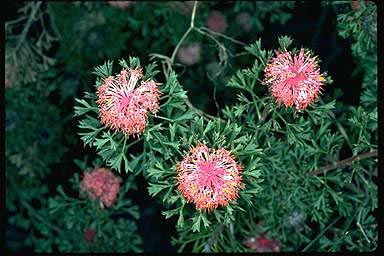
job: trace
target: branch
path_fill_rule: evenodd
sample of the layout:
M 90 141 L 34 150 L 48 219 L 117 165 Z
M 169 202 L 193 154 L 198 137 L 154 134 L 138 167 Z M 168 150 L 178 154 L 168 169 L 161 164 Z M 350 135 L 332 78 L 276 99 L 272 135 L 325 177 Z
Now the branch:
M 32 10 L 29 18 L 26 25 L 23 30 L 20 36 L 19 42 L 18 43 L 15 48 L 15 51 L 17 51 L 25 39 L 31 26 L 33 21 L 35 20 L 38 9 L 39 11 L 40 6 L 42 3 L 42 1 L 40 1 L 34 4 L 36 5 L 32 7 Z
M 162 64 L 163 72 L 167 79 L 170 72 L 174 64 L 177 53 L 182 44 L 191 32 L 194 30 L 199 33 L 208 37 L 214 41 L 223 51 L 227 56 L 227 49 L 213 36 L 211 34 L 219 36 L 238 44 L 245 45 L 245 43 L 239 41 L 220 33 L 217 33 L 206 28 L 202 27 L 199 28 L 195 27 L 195 22 L 196 12 L 198 1 L 194 1 L 191 17 L 190 25 L 187 30 L 177 44 L 170 57 L 164 55 L 158 54 L 151 54 L 151 58 L 158 58 L 163 59 Z M 194 111 L 200 116 L 207 120 L 215 119 L 217 118 L 222 122 L 226 122 L 219 118 L 206 113 L 203 111 L 197 108 L 192 104 L 188 98 L 186 97 L 185 102 L 189 108 L 190 108 Z M 167 68 L 163 65 L 166 64 Z
M 224 34 L 210 30 L 209 28 L 204 27 L 200 27 L 195 29 L 202 31 L 201 32 L 205 34 L 204 31 L 214 35 L 222 37 L 237 44 L 244 46 L 246 46 L 246 43 L 240 41 L 233 38 L 229 37 Z M 245 53 L 248 54 L 250 53 Z
M 171 56 L 170 62 L 170 66 L 172 66 L 174 62 L 176 55 L 181 45 L 192 30 L 193 30 L 194 26 L 195 17 L 196 13 L 197 1 L 195 1 L 193 7 L 191 18 L 191 21 L 190 26 L 184 34 L 176 46 Z
M 378 150 L 371 150 L 371 151 L 354 156 L 332 164 L 330 164 L 321 168 L 315 170 L 309 173 L 308 175 L 313 176 L 319 175 L 320 174 L 325 173 L 333 169 L 340 168 L 347 166 L 353 162 L 355 161 L 359 161 L 368 158 L 373 157 L 377 157 L 378 155 Z

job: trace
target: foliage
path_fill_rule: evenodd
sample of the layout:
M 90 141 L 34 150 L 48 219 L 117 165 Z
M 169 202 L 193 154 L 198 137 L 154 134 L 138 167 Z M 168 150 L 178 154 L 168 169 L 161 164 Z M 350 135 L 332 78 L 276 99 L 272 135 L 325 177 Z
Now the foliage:
M 120 252 L 141 252 L 142 239 L 137 235 L 137 227 L 134 220 L 139 218 L 139 210 L 126 195 L 131 190 L 137 188 L 131 176 L 124 184 L 120 191 L 118 201 L 111 209 L 101 209 L 97 201 L 95 202 L 85 199 L 74 198 L 68 195 L 60 184 L 57 188 L 57 195 L 53 197 L 49 197 L 39 209 L 34 209 L 26 201 L 22 202 L 31 217 L 31 222 L 27 227 L 30 231 L 31 235 L 26 241 L 27 244 L 34 244 L 36 252 L 52 252 L 56 248 L 61 252 L 109 252 L 113 251 Z M 84 233 L 91 228 L 96 230 L 94 241 L 90 242 L 86 241 Z M 74 191 L 78 190 L 79 182 L 79 175 L 76 173 L 72 179 Z M 18 215 L 9 219 L 10 223 L 14 223 L 18 221 Z
M 257 31 L 261 31 L 264 29 L 263 20 L 267 17 L 269 18 L 269 22 L 273 23 L 274 22 L 279 22 L 280 24 L 284 24 L 291 18 L 292 14 L 287 10 L 293 9 L 295 3 L 292 1 L 284 1 L 286 2 L 274 1 L 269 2 L 263 1 L 258 1 L 254 3 L 242 1 L 238 1 L 234 7 L 234 11 L 238 12 L 242 11 L 246 11 L 250 12 L 253 18 L 252 23 L 256 28 Z
M 335 95 L 343 81 L 334 81 L 319 61 L 319 65 L 326 78 L 322 95 L 302 111 L 278 105 L 264 82 L 264 70 L 277 50 L 297 52 L 302 46 L 322 58 L 317 49 L 309 49 L 299 40 L 284 35 L 263 37 L 274 22 L 284 27 L 298 5 L 292 2 L 240 2 L 209 2 L 132 2 L 125 9 L 114 7 L 106 2 L 33 2 L 23 4 L 16 19 L 6 22 L 5 140 L 6 170 L 7 249 L 14 251 L 24 249 L 39 252 L 135 252 L 150 251 L 146 245 L 150 238 L 140 236 L 140 215 L 160 207 L 162 217 L 176 227 L 170 243 L 180 252 L 252 252 L 245 240 L 257 236 L 277 242 L 280 251 L 374 251 L 378 245 L 378 222 L 376 218 L 378 205 L 377 166 L 378 130 L 377 111 L 377 6 L 371 1 L 345 2 L 321 3 L 332 10 L 337 26 L 334 30 L 349 44 L 356 69 L 348 75 L 361 80 L 360 96 L 358 105 L 343 104 Z M 208 212 L 196 209 L 194 203 L 188 203 L 178 189 L 176 166 L 191 147 L 196 146 L 200 141 L 213 149 L 226 148 L 244 168 L 240 173 L 245 187 L 239 191 L 239 198 Z M 107 77 L 119 73 L 121 69 L 143 68 L 143 80 L 152 79 L 159 84 L 161 93 L 158 113 L 148 116 L 148 124 L 139 138 L 129 137 L 100 123 L 97 89 Z M 79 179 L 93 166 L 110 167 L 122 180 L 116 203 L 110 208 L 101 208 L 99 202 L 79 196 Z M 203 50 L 198 62 L 190 66 L 182 65 L 176 57 L 178 49 L 190 43 L 197 43 Z M 212 11 L 220 11 L 228 23 L 227 31 L 218 34 L 207 27 L 207 20 Z M 243 28 L 236 18 L 245 12 L 251 16 L 249 30 Z M 139 207 L 135 197 L 141 202 L 152 198 L 158 203 L 145 209 Z
M 20 17 L 14 20 L 6 22 L 5 26 L 6 38 L 5 46 L 6 50 L 5 59 L 6 67 L 9 73 L 5 80 L 9 79 L 10 86 L 19 82 L 27 83 L 36 81 L 39 74 L 48 70 L 50 66 L 54 64 L 55 59 L 47 55 L 46 53 L 51 47 L 54 42 L 58 40 L 58 33 L 54 22 L 50 19 L 49 12 L 49 6 L 43 6 L 43 2 L 29 2 L 19 9 Z M 34 35 L 29 31 L 36 28 L 40 33 Z

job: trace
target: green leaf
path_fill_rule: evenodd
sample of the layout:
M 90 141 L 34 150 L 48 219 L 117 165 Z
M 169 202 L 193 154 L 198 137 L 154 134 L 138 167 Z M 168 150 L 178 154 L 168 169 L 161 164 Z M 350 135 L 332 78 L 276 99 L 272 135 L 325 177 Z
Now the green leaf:
M 184 219 L 183 212 L 183 208 L 182 208 L 179 214 L 179 217 L 177 222 L 177 226 L 181 228 L 184 226 Z
M 207 228 L 208 228 L 211 223 L 206 217 L 204 213 L 203 215 L 202 212 L 200 215 L 202 220 L 203 220 L 204 227 Z
M 154 197 L 155 196 L 162 191 L 162 190 L 171 186 L 172 185 L 168 184 L 149 183 L 148 191 L 150 196 Z
M 123 156 L 122 154 L 118 154 L 118 155 L 109 160 L 108 161 L 108 165 L 112 168 L 120 172 L 121 172 L 121 161 L 123 160 Z
M 201 215 L 197 215 L 199 216 L 195 216 L 192 220 L 194 224 L 192 226 L 192 232 L 200 232 L 200 225 L 201 219 Z
M 178 121 L 183 121 L 192 119 L 195 115 L 196 114 L 192 111 L 188 111 L 186 112 L 182 115 L 174 119 L 174 120 L 180 122 Z
M 181 207 L 178 208 L 166 211 L 162 211 L 161 214 L 165 216 L 165 219 L 168 219 L 173 216 L 180 212 Z
M 104 62 L 104 64 L 99 66 L 95 67 L 93 72 L 92 73 L 102 78 L 106 78 L 112 75 L 112 73 L 113 61 L 107 60 L 109 61 Z
M 278 40 L 281 50 L 282 50 L 286 51 L 289 46 L 290 46 L 293 41 L 290 37 L 286 36 L 282 36 L 278 38 Z

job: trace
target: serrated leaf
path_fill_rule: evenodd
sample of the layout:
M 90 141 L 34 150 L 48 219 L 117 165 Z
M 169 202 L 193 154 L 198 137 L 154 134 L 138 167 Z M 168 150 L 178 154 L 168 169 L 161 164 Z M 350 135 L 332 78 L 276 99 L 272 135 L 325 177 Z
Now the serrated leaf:
M 178 208 L 165 211 L 162 211 L 161 214 L 165 216 L 165 219 L 168 219 L 173 216 L 180 212 L 180 207 Z
M 149 183 L 148 191 L 150 196 L 154 197 L 155 196 L 164 189 L 172 185 L 168 184 Z
M 192 111 L 188 111 L 186 112 L 180 116 L 174 119 L 176 121 L 181 121 L 188 120 L 192 119 L 195 115 L 196 114 Z
M 200 230 L 200 228 L 201 216 L 199 215 L 191 220 L 195 221 L 194 222 L 194 224 L 192 226 L 192 232 L 197 232 L 195 231 L 199 232 Z
M 294 40 L 287 36 L 282 36 L 278 38 L 278 41 L 280 46 L 282 50 L 286 50 L 291 44 L 293 41 Z
M 99 66 L 95 67 L 93 72 L 92 73 L 100 77 L 105 78 L 106 78 L 112 75 L 112 73 L 113 61 L 107 60 L 109 61 L 104 62 L 104 64 Z

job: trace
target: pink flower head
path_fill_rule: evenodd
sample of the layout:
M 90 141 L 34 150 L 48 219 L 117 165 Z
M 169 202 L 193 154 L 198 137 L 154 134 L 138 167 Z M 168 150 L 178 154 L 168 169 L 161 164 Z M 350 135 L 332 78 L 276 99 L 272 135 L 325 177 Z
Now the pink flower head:
M 180 62 L 188 66 L 191 66 L 197 63 L 200 59 L 202 50 L 200 44 L 196 42 L 194 42 L 184 46 L 181 46 L 177 53 L 177 57 Z
M 274 97 L 276 97 L 279 105 L 279 107 L 282 101 L 287 107 L 295 105 L 297 110 L 305 109 L 318 95 L 324 83 L 324 77 L 320 72 L 316 58 L 311 56 L 309 51 L 305 53 L 302 48 L 297 56 L 292 56 L 292 52 L 285 52 L 281 53 L 277 52 L 277 56 L 271 60 L 271 62 L 265 67 L 265 83 L 270 86 L 271 92 Z
M 117 195 L 119 191 L 121 179 L 113 174 L 109 169 L 105 168 L 95 168 L 94 172 L 88 173 L 90 172 L 84 172 L 84 176 L 80 184 L 80 189 L 81 193 L 87 193 L 89 198 L 92 200 L 99 199 L 103 207 L 103 205 L 108 207 L 112 207 L 116 199 Z
M 96 230 L 91 228 L 89 229 L 87 229 L 84 233 L 84 238 L 88 243 L 92 243 L 94 242 L 94 238 L 96 234 Z
M 244 240 L 244 244 L 249 248 L 254 251 L 259 252 L 280 252 L 280 242 L 274 239 L 267 239 L 267 238 L 263 236 L 259 236 L 257 237 L 249 237 Z
M 242 169 L 241 165 L 237 164 L 230 152 L 222 148 L 215 151 L 210 149 L 204 144 L 198 143 L 197 147 L 191 148 L 189 153 L 185 155 L 182 161 L 177 164 L 178 176 L 177 174 L 178 184 L 178 189 L 189 202 L 195 202 L 197 209 L 205 209 L 209 212 L 218 207 L 218 205 L 225 206 L 230 201 L 238 197 L 238 190 L 245 187 L 241 183 L 241 178 L 239 174 Z
M 222 33 L 226 31 L 227 27 L 228 26 L 224 16 L 218 11 L 212 11 L 207 19 L 207 21 L 206 22 L 209 29 L 215 32 Z
M 137 82 L 142 78 L 142 71 L 139 67 L 135 69 L 124 69 L 116 76 L 111 76 L 105 79 L 102 85 L 97 88 L 98 100 L 96 101 L 99 106 L 99 115 L 102 123 L 108 127 L 120 131 L 120 130 L 126 135 L 138 136 L 144 131 L 147 124 L 147 112 L 149 111 L 154 114 L 159 110 L 159 102 L 160 92 L 157 86 L 159 84 L 150 79 L 146 81 L 141 81 L 140 86 L 136 87 Z

